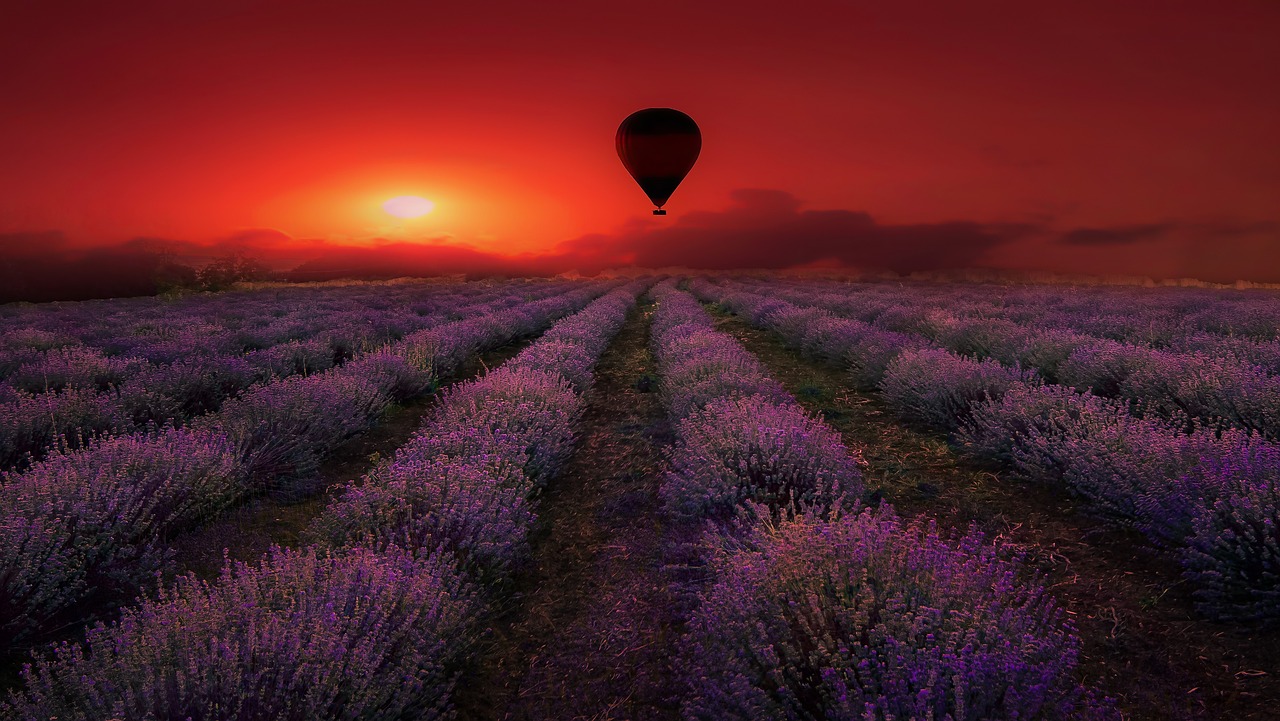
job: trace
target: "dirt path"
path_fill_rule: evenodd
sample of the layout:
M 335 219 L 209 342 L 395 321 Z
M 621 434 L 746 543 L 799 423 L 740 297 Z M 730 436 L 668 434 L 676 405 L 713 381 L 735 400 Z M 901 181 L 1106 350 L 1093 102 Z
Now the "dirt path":
M 669 691 L 668 646 L 674 634 L 667 579 L 660 572 L 665 533 L 657 493 L 663 461 L 660 449 L 669 443 L 669 430 L 652 385 L 653 364 L 648 349 L 648 305 L 641 305 L 630 317 L 597 366 L 595 387 L 587 393 L 587 405 L 576 454 L 539 500 L 539 519 L 533 540 L 533 561 L 520 580 L 510 608 L 494 621 L 493 641 L 474 678 L 463 680 L 459 688 L 460 719 L 675 719 L 675 711 L 664 697 Z
M 999 471 L 958 456 L 941 435 L 907 429 L 875 395 L 853 392 L 837 369 L 807 361 L 784 346 L 776 334 L 755 329 L 735 317 L 715 313 L 718 326 L 741 341 L 808 410 L 821 413 L 863 457 L 867 482 L 904 515 L 927 514 L 945 528 L 963 529 L 974 523 L 990 537 L 1001 537 L 1026 549 L 1028 562 L 1045 574 L 1044 581 L 1074 619 L 1083 642 L 1081 666 L 1086 680 L 1117 700 L 1131 719 L 1280 719 L 1280 632 L 1263 633 L 1205 621 L 1197 616 L 1176 564 L 1149 552 L 1140 537 L 1117 531 L 1076 512 L 1073 501 L 1063 493 L 1002 477 Z

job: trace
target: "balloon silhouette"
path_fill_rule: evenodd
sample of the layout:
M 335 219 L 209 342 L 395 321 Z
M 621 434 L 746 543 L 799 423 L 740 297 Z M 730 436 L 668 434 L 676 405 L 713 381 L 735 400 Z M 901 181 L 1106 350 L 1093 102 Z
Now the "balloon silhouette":
M 687 115 L 671 108 L 648 108 L 636 112 L 627 117 L 618 128 L 616 139 L 616 149 L 624 166 L 657 208 L 653 215 L 665 215 L 664 205 L 695 163 L 701 148 L 701 137 L 698 125 Z

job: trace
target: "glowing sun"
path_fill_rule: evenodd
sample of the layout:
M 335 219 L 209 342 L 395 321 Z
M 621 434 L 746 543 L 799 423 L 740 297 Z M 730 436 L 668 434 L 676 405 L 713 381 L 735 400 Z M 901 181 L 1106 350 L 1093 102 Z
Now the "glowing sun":
M 428 214 L 434 209 L 435 205 L 432 201 L 418 196 L 399 196 L 387 200 L 381 206 L 388 214 L 401 218 L 415 218 Z

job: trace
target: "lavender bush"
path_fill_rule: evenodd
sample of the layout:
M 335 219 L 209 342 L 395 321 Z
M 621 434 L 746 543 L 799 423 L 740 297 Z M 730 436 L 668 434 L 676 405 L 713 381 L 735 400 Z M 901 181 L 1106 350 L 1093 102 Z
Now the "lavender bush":
M 838 434 L 795 404 L 783 405 L 759 396 L 744 398 L 721 398 L 680 421 L 676 431 L 679 442 L 671 457 L 671 468 L 661 488 L 664 504 L 673 513 L 689 522 L 707 518 L 726 520 L 749 511 L 746 500 L 777 507 L 802 505 L 806 507 L 827 509 L 844 504 L 857 505 L 862 494 L 861 473 Z
M 1184 334 L 1181 313 L 1205 310 L 1202 297 L 1163 301 L 1153 295 L 1124 299 L 1151 307 L 1119 310 L 1100 315 L 1088 304 L 1035 312 L 1024 306 L 1016 310 L 981 299 L 970 299 L 974 286 L 917 287 L 895 293 L 894 302 L 875 316 L 878 324 L 913 333 L 883 347 L 851 348 L 864 333 L 862 321 L 842 318 L 846 328 L 833 334 L 823 311 L 867 317 L 865 295 L 888 293 L 885 286 L 853 286 L 853 294 L 827 293 L 806 283 L 729 283 L 722 287 L 701 280 L 693 285 L 705 299 L 717 300 L 761 326 L 770 328 L 811 356 L 830 358 L 833 351 L 846 353 L 854 385 L 866 391 L 874 387 L 886 364 L 906 341 L 919 348 L 934 342 L 955 353 L 995 359 L 1006 366 L 1033 369 L 1043 378 L 1109 397 L 1126 398 L 1134 415 L 1154 414 L 1169 419 L 1182 414 L 1196 421 L 1256 431 L 1270 439 L 1280 435 L 1280 379 L 1274 375 L 1275 340 L 1221 338 L 1206 343 L 1203 333 Z M 797 328 L 806 324 L 823 327 L 818 339 L 828 345 L 826 353 L 813 350 Z M 1062 306 L 1063 295 L 1037 290 L 1044 295 L 1035 302 Z M 1214 348 L 1219 354 L 1213 357 L 1196 348 Z M 1094 315 L 1078 317 L 1071 314 L 1086 311 Z M 1267 310 L 1265 305 L 1250 310 Z
M 1083 500 L 1087 511 L 1118 525 L 1136 528 L 1158 547 L 1180 554 L 1202 611 L 1213 618 L 1270 622 L 1280 619 L 1280 607 L 1274 591 L 1278 565 L 1275 479 L 1280 477 L 1280 453 L 1274 444 L 1239 430 L 1196 429 L 1184 434 L 1178 424 L 1131 416 L 1122 403 L 1054 386 L 1013 388 L 1002 399 L 979 405 L 960 436 L 969 452 L 1009 464 L 1021 476 L 1062 485 Z
M 1086 336 L 1064 329 L 1046 329 L 1034 333 L 1027 339 L 1025 345 L 1019 349 L 1017 361 L 1025 367 L 1035 369 L 1047 382 L 1056 384 L 1063 383 L 1061 369 L 1075 351 L 1089 340 Z
M 130 596 L 169 561 L 168 539 L 231 506 L 248 495 L 236 447 L 224 436 L 216 433 L 169 429 L 155 434 L 101 438 L 79 452 L 55 453 L 22 474 L 5 476 L 0 492 L 0 631 L 7 645 L 24 643 L 44 629 L 78 619 L 91 600 L 117 601 Z
M 572 451 L 575 427 L 583 411 L 582 400 L 564 379 L 554 374 L 516 366 L 511 368 L 503 367 L 479 379 L 450 389 L 442 399 L 440 413 L 434 421 L 444 427 L 492 429 L 513 440 L 529 451 L 524 471 L 533 484 L 541 485 L 554 474 Z
M 240 357 L 211 356 L 181 360 L 168 365 L 150 367 L 139 372 L 123 384 L 119 390 L 119 403 L 136 426 L 142 426 L 150 422 L 161 424 L 171 421 L 177 422 L 219 410 L 224 402 L 249 388 L 255 380 L 254 368 Z
M 342 440 L 371 424 L 391 401 L 372 380 L 345 375 L 320 375 L 308 377 L 296 376 L 258 388 L 227 403 L 217 417 L 204 417 L 193 426 L 223 431 L 240 446 L 248 476 L 263 489 L 287 497 L 309 494 L 318 460 Z
M 557 340 L 546 340 L 528 347 L 517 356 L 516 361 L 521 366 L 544 373 L 557 374 L 563 377 L 576 392 L 582 393 L 589 387 L 592 377 L 591 372 L 598 354 L 593 354 L 591 349 L 579 343 Z
M 1023 478 L 1050 484 L 1061 484 L 1069 460 L 1058 450 L 1063 438 L 1086 437 L 1101 429 L 1130 422 L 1128 410 L 1123 403 L 1059 385 L 1020 385 L 1010 386 L 1001 396 L 972 406 L 968 417 L 955 434 L 959 443 L 969 454 L 999 462 L 1010 467 Z
M 1180 414 L 1211 422 L 1219 420 L 1230 426 L 1253 431 L 1272 439 L 1280 439 L 1280 378 L 1260 368 L 1228 358 L 1215 358 L 1200 353 L 1180 354 L 1151 350 L 1143 364 L 1134 368 L 1120 385 L 1117 395 L 1131 400 L 1145 413 L 1153 413 L 1168 418 Z
M 215 322 L 202 316 L 183 317 L 177 309 L 153 309 L 140 318 L 121 312 L 122 321 L 87 314 L 75 331 L 88 345 L 64 345 L 37 352 L 25 344 L 23 332 L 8 333 L 15 344 L 0 361 L 0 369 L 9 368 L 23 387 L 40 394 L 67 389 L 78 390 L 74 398 L 40 400 L 47 406 L 69 405 L 62 413 L 44 413 L 8 429 L 15 448 L 0 448 L 0 457 L 16 459 L 0 468 L 12 467 L 30 453 L 38 458 L 63 434 L 71 444 L 105 429 L 125 431 L 130 423 L 141 430 L 148 424 L 185 423 L 191 418 L 218 410 L 225 400 L 246 390 L 251 383 L 313 374 L 361 354 L 384 356 L 420 346 L 410 343 L 384 344 L 413 332 L 430 334 L 443 328 L 427 328 L 445 316 L 475 314 L 469 327 L 485 332 L 462 333 L 461 357 L 449 359 L 439 367 L 447 373 L 486 343 L 493 343 L 495 332 L 523 334 L 545 325 L 545 313 L 555 318 L 594 297 L 591 287 L 564 292 L 571 284 L 534 283 L 527 292 L 510 292 L 507 286 L 468 287 L 447 293 L 409 289 L 385 294 L 368 293 L 363 303 L 355 306 L 350 298 L 321 301 L 318 307 L 293 308 L 266 298 L 253 300 L 234 313 L 222 307 Z M 430 387 L 434 366 L 405 359 L 415 370 L 396 369 L 374 358 L 372 372 L 394 374 L 385 390 L 398 401 Z M 435 298 L 428 316 L 409 312 L 394 301 L 399 293 L 413 297 L 425 294 Z M 93 402 L 113 418 L 108 424 L 95 414 L 82 415 L 91 389 L 100 392 Z M 508 317 L 504 322 L 487 317 L 495 313 Z M 67 305 L 77 311 L 95 303 Z M 6 392 L 6 404 L 21 400 Z M 530 313 L 518 309 L 523 302 L 530 303 Z M 0 408 L 0 437 L 6 433 Z
M 702 299 L 717 302 L 727 309 L 742 316 L 755 325 L 775 331 L 790 345 L 800 350 L 807 356 L 846 367 L 853 386 L 861 390 L 874 389 L 879 385 L 889 364 L 904 351 L 925 348 L 929 343 L 920 337 L 880 328 L 859 320 L 838 317 L 820 309 L 799 307 L 783 300 L 741 291 L 729 291 L 705 281 L 695 281 L 692 288 Z
M 381 550 L 394 545 L 424 556 L 447 552 L 456 559 L 461 569 L 484 586 L 500 585 L 518 568 L 528 553 L 527 534 L 534 518 L 526 497 L 531 485 L 520 468 L 527 452 L 520 444 L 485 431 L 457 430 L 441 444 L 433 426 L 402 448 L 392 462 L 367 475 L 361 482 L 349 485 L 314 525 L 312 534 L 330 546 L 360 546 Z
M 292 340 L 246 354 L 245 361 L 262 372 L 264 377 L 286 377 L 294 375 L 309 375 L 326 370 L 334 365 L 334 352 L 327 341 L 323 339 L 314 339 L 306 341 Z
M 1280 450 L 1273 446 L 1252 449 L 1233 458 L 1211 462 L 1210 468 L 1218 477 L 1221 485 L 1217 500 L 1200 505 L 1192 522 L 1192 530 L 1182 554 L 1187 576 L 1198 586 L 1195 592 L 1199 609 L 1211 617 L 1221 620 L 1280 623 Z
M 905 352 L 924 349 L 928 345 L 921 339 L 897 332 L 872 329 L 859 337 L 842 356 L 851 383 L 856 389 L 869 390 L 879 387 L 892 363 Z
M 709 565 L 698 577 L 711 581 L 696 597 L 679 666 L 685 681 L 682 714 L 689 719 L 1038 718 L 1111 717 L 1112 713 L 1072 680 L 1078 640 L 1042 588 L 1018 582 L 1019 568 L 974 534 L 947 542 L 931 528 L 900 522 L 888 510 L 841 517 L 841 500 L 860 487 L 856 466 L 834 433 L 787 400 L 737 399 L 728 394 L 679 420 L 672 469 L 662 491 L 669 508 L 686 519 L 709 518 L 730 535 L 708 535 Z M 955 416 L 942 407 L 964 408 L 1032 380 L 1029 375 L 937 351 L 901 350 L 904 361 L 890 367 L 899 395 L 949 421 Z M 839 325 L 826 316 L 743 294 L 728 302 L 760 325 L 776 328 L 797 348 L 817 337 L 852 348 L 873 333 L 851 321 Z M 686 345 L 663 337 L 684 327 L 663 314 L 692 322 L 687 296 L 660 285 L 654 349 L 661 371 L 700 356 L 727 353 L 716 344 L 697 344 L 684 356 Z M 928 396 L 926 385 L 939 377 L 964 379 L 949 397 Z M 909 323 L 942 325 L 938 314 L 917 314 Z M 911 371 L 934 375 L 913 387 L 907 378 Z M 784 505 L 800 512 L 777 514 Z
M 45 351 L 38 359 L 22 365 L 8 377 L 9 383 L 20 390 L 36 393 L 61 390 L 68 387 L 103 390 L 118 384 L 129 374 L 142 365 L 138 359 L 109 358 L 97 350 L 80 346 L 72 346 Z
M 179 718 L 290 719 L 452 719 L 451 698 L 460 667 L 477 637 L 478 601 L 445 556 L 417 559 L 392 549 L 383 554 L 357 548 L 335 555 L 275 549 L 259 564 L 230 564 L 215 585 L 184 577 L 173 589 L 126 612 L 118 623 L 90 631 L 84 645 L 64 643 L 25 668 L 25 688 L 12 694 L 3 710 L 6 716 L 35 719 Z
M 112 395 L 74 388 L 58 393 L 43 393 L 35 394 L 16 392 L 16 400 L 0 406 L 0 468 L 14 468 L 25 464 L 29 456 L 37 460 L 59 443 L 68 448 L 78 447 L 97 434 L 131 428 L 132 423 L 126 412 Z
M 768 377 L 760 363 L 734 340 L 712 328 L 709 318 L 694 298 L 685 293 L 673 290 L 654 290 L 661 305 L 660 312 L 655 314 L 652 340 L 655 356 L 660 359 L 662 376 L 658 387 L 672 418 L 682 418 L 699 409 L 711 401 L 726 398 L 758 395 L 781 401 L 790 398 L 780 384 Z
M 1259 482 L 1241 484 L 1222 469 L 1256 467 L 1250 459 L 1269 452 L 1280 413 L 1280 380 L 1249 358 L 1268 359 L 1266 340 L 1183 340 L 1177 318 L 1161 300 L 1144 296 L 1154 307 L 1101 313 L 1088 300 L 1078 302 L 1056 292 L 1042 292 L 1040 312 L 1024 305 L 1003 306 L 949 296 L 969 292 L 965 287 L 911 289 L 928 300 L 918 305 L 906 305 L 902 293 L 883 286 L 857 286 L 854 294 L 820 293 L 801 283 L 778 290 L 779 281 L 753 286 L 776 296 L 767 302 L 747 284 L 697 282 L 693 285 L 707 298 L 728 304 L 809 354 L 822 357 L 805 343 L 826 343 L 831 350 L 853 348 L 866 333 L 856 325 L 866 319 L 920 333 L 952 349 L 988 356 L 987 367 L 999 386 L 987 388 L 980 363 L 928 348 L 897 354 L 897 368 L 884 379 L 885 398 L 909 418 L 954 431 L 967 452 L 1008 465 L 1024 477 L 1064 487 L 1081 499 L 1086 509 L 1110 522 L 1139 530 L 1158 547 L 1199 559 L 1187 575 L 1200 586 L 1201 608 L 1211 615 L 1259 619 L 1275 612 L 1265 599 L 1270 583 L 1258 569 L 1270 563 L 1265 542 L 1236 543 L 1247 532 L 1221 534 L 1227 541 L 1209 556 L 1188 550 L 1191 543 L 1209 544 L 1194 528 L 1265 527 L 1256 497 L 1268 488 Z M 1076 387 L 1040 386 L 1031 378 L 1012 377 L 1021 362 Z M 881 292 L 899 297 L 879 310 L 863 296 Z M 1178 313 L 1207 312 L 1190 297 Z M 814 309 L 859 315 L 834 321 Z M 1204 348 L 1241 349 L 1219 356 L 1208 355 Z M 787 305 L 783 299 L 814 303 L 810 309 Z M 1013 366 L 1004 371 L 995 361 Z
M 435 388 L 439 379 L 433 374 L 434 369 L 450 374 L 453 369 L 435 368 L 426 359 L 416 357 L 405 348 L 398 352 L 386 348 L 367 353 L 343 366 L 341 375 L 368 380 L 385 396 L 395 402 L 402 402 L 419 396 Z
M 828 521 L 806 516 L 762 528 L 748 546 L 725 552 L 713 560 L 715 583 L 705 591 L 691 621 L 679 665 L 687 689 L 681 713 L 688 719 L 842 719 L 899 718 L 1003 719 L 1104 717 L 1109 714 L 1072 679 L 1080 645 L 1061 612 L 1039 586 L 1018 582 L 1018 562 L 1005 560 L 975 533 L 950 542 L 940 538 L 933 527 L 899 521 L 890 512 L 867 513 Z
M 1198 332 L 1179 339 L 1170 349 L 1176 352 L 1187 353 L 1201 352 L 1211 357 L 1231 359 L 1253 367 L 1259 367 L 1271 374 L 1280 374 L 1280 339 L 1262 340 L 1245 337 L 1218 335 L 1214 333 Z
M 1017 369 L 1007 369 L 994 360 L 976 361 L 939 349 L 922 349 L 903 352 L 890 363 L 880 385 L 885 400 L 904 420 L 935 428 L 953 430 L 965 422 L 972 406 L 989 398 L 998 399 L 1013 386 L 1035 382 L 1034 375 Z

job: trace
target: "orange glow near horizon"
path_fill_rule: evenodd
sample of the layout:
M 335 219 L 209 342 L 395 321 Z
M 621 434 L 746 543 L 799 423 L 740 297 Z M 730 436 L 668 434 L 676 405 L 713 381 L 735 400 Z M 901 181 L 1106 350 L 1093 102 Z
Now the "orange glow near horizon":
M 319 239 L 346 245 L 362 245 L 381 240 L 444 241 L 459 242 L 492 251 L 513 253 L 533 251 L 582 231 L 561 201 L 546 189 L 533 188 L 510 177 L 471 168 L 439 165 L 427 167 L 398 164 L 351 168 L 292 187 L 258 204 L 243 226 L 280 228 L 296 238 Z M 431 212 L 412 218 L 392 217 L 383 206 L 387 199 L 401 196 L 428 198 L 435 204 Z

